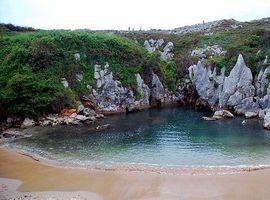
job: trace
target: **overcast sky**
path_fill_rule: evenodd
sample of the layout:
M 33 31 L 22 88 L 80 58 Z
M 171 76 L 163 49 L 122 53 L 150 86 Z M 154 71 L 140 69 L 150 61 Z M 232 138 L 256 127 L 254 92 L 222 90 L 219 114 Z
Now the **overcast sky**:
M 11 23 L 23 26 L 31 26 L 35 28 L 50 29 L 76 29 L 80 28 L 99 29 L 122 29 L 126 30 L 129 27 L 137 29 L 141 28 L 144 29 L 158 28 L 163 29 L 170 29 L 182 26 L 208 21 L 233 18 L 242 21 L 246 21 L 266 17 L 270 17 L 270 0 L 0 0 L 0 22 L 5 23 Z

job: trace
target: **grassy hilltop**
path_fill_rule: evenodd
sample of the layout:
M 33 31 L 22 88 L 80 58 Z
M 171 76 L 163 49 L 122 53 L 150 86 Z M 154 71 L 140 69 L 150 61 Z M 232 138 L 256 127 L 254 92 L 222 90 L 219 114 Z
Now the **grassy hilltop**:
M 253 74 L 257 73 L 261 67 L 266 55 L 270 55 L 270 22 L 255 21 L 248 23 L 244 23 L 242 27 L 234 29 L 220 29 L 213 31 L 213 35 L 207 35 L 202 32 L 192 33 L 184 35 L 166 34 L 151 32 L 123 32 L 112 34 L 98 32 L 94 33 L 79 31 L 46 31 L 30 29 L 17 29 L 12 26 L 1 25 L 0 34 L 0 108 L 1 116 L 14 115 L 23 116 L 27 115 L 38 116 L 53 112 L 59 112 L 62 108 L 74 106 L 75 102 L 88 92 L 87 85 L 95 87 L 94 74 L 94 65 L 108 62 L 116 78 L 121 81 L 124 86 L 129 87 L 136 93 L 136 86 L 135 73 L 145 74 L 150 69 L 154 70 L 169 89 L 173 91 L 186 74 L 186 69 L 192 64 L 197 62 L 196 58 L 191 58 L 190 54 L 192 50 L 215 44 L 222 46 L 227 52 L 224 56 L 209 56 L 206 61 L 210 66 L 225 67 L 229 70 L 234 64 L 239 53 L 243 54 L 247 64 L 252 70 Z M 174 58 L 170 61 L 161 61 L 158 53 L 149 54 L 143 46 L 144 41 L 151 38 L 155 39 L 162 38 L 167 42 L 172 41 L 174 45 Z M 70 88 L 64 88 L 60 79 L 65 77 L 70 84 Z M 79 73 L 83 73 L 83 80 L 78 82 L 75 76 Z M 80 53 L 80 60 L 76 59 L 74 54 Z

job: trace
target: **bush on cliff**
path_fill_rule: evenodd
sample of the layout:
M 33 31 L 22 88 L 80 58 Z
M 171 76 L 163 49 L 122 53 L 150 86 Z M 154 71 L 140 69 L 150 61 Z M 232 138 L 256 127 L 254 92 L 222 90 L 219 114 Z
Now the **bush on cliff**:
M 51 31 L 42 31 L 38 32 L 34 32 L 6 34 L 2 35 L 0 42 L 0 106 L 5 109 L 4 115 L 34 115 L 38 116 L 48 112 L 57 112 L 62 108 L 70 105 L 88 91 L 86 86 L 89 84 L 95 87 L 94 74 L 94 65 L 108 62 L 115 76 L 122 82 L 124 86 L 130 86 L 134 88 L 136 83 L 135 74 L 140 72 L 147 59 L 148 54 L 144 48 L 130 40 L 122 37 L 104 34 L 87 33 L 83 32 Z M 61 82 L 61 78 L 66 78 L 69 83 L 70 88 L 64 88 Z M 78 81 L 76 77 L 78 73 L 83 74 L 83 80 Z M 81 59 L 76 59 L 74 54 L 79 53 Z

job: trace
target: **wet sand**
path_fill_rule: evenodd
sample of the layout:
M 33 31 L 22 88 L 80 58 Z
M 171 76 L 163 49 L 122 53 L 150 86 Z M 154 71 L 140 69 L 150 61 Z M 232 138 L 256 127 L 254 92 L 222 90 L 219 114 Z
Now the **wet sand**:
M 104 199 L 108 200 L 135 199 L 164 199 L 168 200 L 173 199 L 252 199 L 270 199 L 270 169 L 264 169 L 233 174 L 191 175 L 193 174 L 180 175 L 161 173 L 163 174 L 129 171 L 112 171 L 66 168 L 51 165 L 35 160 L 30 157 L 13 152 L 0 148 L 0 199 L 6 199 L 19 196 L 28 199 L 45 199 L 49 198 L 54 199 Z

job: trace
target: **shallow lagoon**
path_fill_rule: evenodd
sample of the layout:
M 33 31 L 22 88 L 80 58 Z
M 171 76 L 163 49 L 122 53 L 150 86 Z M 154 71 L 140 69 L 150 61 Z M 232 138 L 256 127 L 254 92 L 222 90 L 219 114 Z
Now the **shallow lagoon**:
M 101 122 L 101 124 L 110 124 L 111 126 L 105 130 L 97 131 L 93 128 L 93 125 L 67 126 L 49 127 L 46 128 L 38 127 L 28 130 L 34 136 L 18 140 L 10 144 L 11 147 L 15 147 L 53 160 L 66 163 L 86 165 L 123 166 L 141 166 L 178 167 L 241 166 L 270 165 L 270 132 L 263 129 L 259 121 L 255 119 L 247 120 L 246 124 L 242 125 L 243 118 L 239 118 L 216 121 L 202 121 L 202 116 L 212 115 L 209 113 L 200 112 L 185 108 L 168 108 L 164 109 L 152 109 L 128 115 L 117 115 L 109 117 Z

